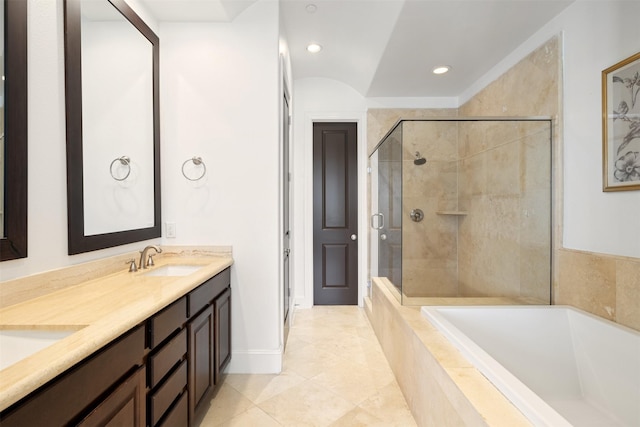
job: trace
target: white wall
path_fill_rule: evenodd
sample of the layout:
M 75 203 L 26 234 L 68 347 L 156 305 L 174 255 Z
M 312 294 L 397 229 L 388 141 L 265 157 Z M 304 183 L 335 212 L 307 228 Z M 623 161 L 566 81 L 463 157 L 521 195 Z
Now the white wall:
M 278 6 L 276 2 L 260 1 L 247 9 L 231 23 L 162 23 L 160 31 L 161 49 L 161 132 L 162 150 L 163 220 L 176 223 L 176 239 L 162 239 L 165 244 L 210 245 L 232 245 L 235 263 L 232 272 L 233 354 L 230 372 L 279 372 L 281 360 L 280 299 L 279 263 L 280 255 L 279 214 L 280 210 L 279 193 L 279 100 L 280 96 L 279 61 Z M 207 166 L 207 175 L 201 180 L 193 183 L 182 176 L 182 163 L 194 156 L 200 156 Z
M 359 260 L 358 264 L 359 286 L 359 298 L 360 304 L 366 284 L 366 257 L 367 253 L 365 220 L 366 210 L 366 108 L 365 99 L 351 87 L 336 80 L 317 78 L 294 79 L 293 144 L 291 156 L 293 163 L 292 178 L 293 215 L 292 252 L 295 304 L 301 307 L 311 307 L 313 303 L 313 184 L 313 171 L 312 134 L 314 121 L 358 122 L 358 195 L 359 213 L 358 242 Z
M 160 37 L 161 55 L 161 125 L 163 197 L 163 221 L 176 222 L 177 238 L 142 242 L 75 256 L 67 256 L 66 170 L 63 28 L 62 0 L 29 0 L 29 212 L 29 258 L 0 263 L 0 281 L 8 280 L 139 249 L 150 243 L 199 245 L 233 245 L 235 264 L 233 275 L 233 331 L 234 353 L 230 370 L 242 372 L 277 372 L 281 365 L 279 250 L 278 220 L 279 216 L 279 103 L 280 95 L 278 37 L 278 6 L 276 2 L 260 1 L 241 14 L 232 24 L 163 24 L 160 28 L 141 10 L 137 10 Z M 186 180 L 181 173 L 182 163 L 193 156 L 201 156 L 206 163 L 207 176 L 194 184 Z
M 141 249 L 148 241 L 73 256 L 68 256 L 67 239 L 65 111 L 64 80 L 63 0 L 28 0 L 28 196 L 28 258 L 0 263 L 0 282 L 105 257 Z
M 640 210 L 640 191 L 631 191 L 608 193 L 602 192 L 602 166 L 601 71 L 640 51 L 640 26 L 637 19 L 640 14 L 640 2 L 607 0 L 594 1 L 578 0 L 521 46 L 461 96 L 461 104 L 520 59 L 554 35 L 562 31 L 564 43 L 564 225 L 563 247 L 593 252 L 640 258 L 640 222 L 638 214 Z

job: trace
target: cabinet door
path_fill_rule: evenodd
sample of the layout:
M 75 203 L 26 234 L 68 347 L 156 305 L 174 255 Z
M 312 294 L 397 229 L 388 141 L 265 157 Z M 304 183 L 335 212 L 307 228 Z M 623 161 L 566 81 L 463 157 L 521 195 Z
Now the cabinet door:
M 146 408 L 145 403 L 145 368 L 141 367 L 113 392 L 98 405 L 91 413 L 77 424 L 82 427 L 101 426 L 120 426 L 145 427 Z
M 219 382 L 221 373 L 229 362 L 231 357 L 231 288 L 227 288 L 214 302 L 215 323 L 216 327 L 215 336 L 215 380 L 216 384 Z
M 202 313 L 193 319 L 187 324 L 188 330 L 189 364 L 188 368 L 189 378 L 189 415 L 190 425 L 197 425 L 196 421 L 208 406 L 208 398 L 213 388 L 214 383 L 213 342 L 213 332 L 214 324 L 213 309 L 210 304 Z

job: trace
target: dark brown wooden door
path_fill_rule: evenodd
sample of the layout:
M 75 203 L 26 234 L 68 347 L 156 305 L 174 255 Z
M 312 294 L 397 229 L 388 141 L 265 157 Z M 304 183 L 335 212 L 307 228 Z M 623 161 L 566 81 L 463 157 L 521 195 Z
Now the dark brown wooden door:
M 314 123 L 313 131 L 313 189 L 314 211 L 313 217 L 314 233 L 314 305 L 357 305 L 358 292 L 357 195 L 357 123 Z

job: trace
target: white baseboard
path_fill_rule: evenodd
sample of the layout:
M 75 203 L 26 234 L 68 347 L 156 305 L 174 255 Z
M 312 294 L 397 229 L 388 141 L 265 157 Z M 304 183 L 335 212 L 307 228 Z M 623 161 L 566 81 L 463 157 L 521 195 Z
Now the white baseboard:
M 312 308 L 313 306 L 313 301 L 307 298 L 296 298 L 294 302 L 295 306 L 295 307 L 304 309 L 307 308 Z
M 282 372 L 282 359 L 283 353 L 282 348 L 275 350 L 257 350 L 233 351 L 230 363 L 226 369 L 226 373 L 235 374 L 276 374 Z

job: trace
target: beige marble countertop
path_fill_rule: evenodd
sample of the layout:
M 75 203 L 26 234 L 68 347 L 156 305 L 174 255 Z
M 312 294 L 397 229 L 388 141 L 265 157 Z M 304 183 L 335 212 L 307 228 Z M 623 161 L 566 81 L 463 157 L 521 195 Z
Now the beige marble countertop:
M 154 257 L 156 269 L 164 265 L 177 264 L 202 265 L 200 269 L 186 276 L 145 276 L 146 270 L 129 273 L 123 263 L 120 271 L 89 280 L 5 307 L 0 309 L 0 329 L 22 329 L 75 330 L 72 334 L 42 350 L 0 371 L 0 411 L 9 406 L 110 342 L 229 266 L 234 262 L 230 254 L 169 253 Z M 64 269 L 57 273 L 64 274 Z

